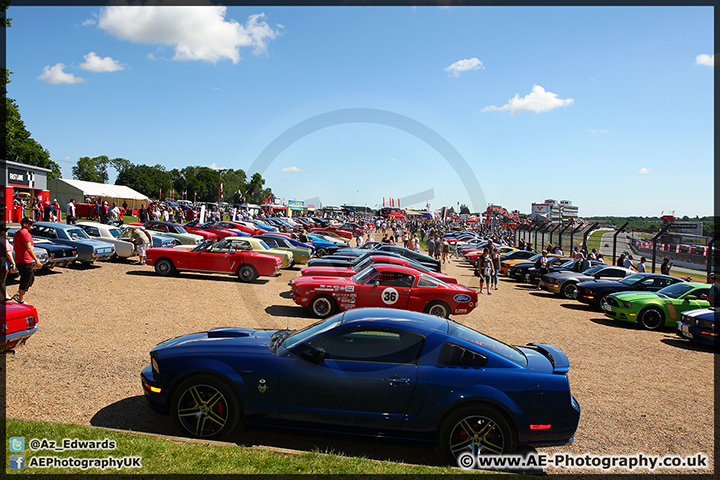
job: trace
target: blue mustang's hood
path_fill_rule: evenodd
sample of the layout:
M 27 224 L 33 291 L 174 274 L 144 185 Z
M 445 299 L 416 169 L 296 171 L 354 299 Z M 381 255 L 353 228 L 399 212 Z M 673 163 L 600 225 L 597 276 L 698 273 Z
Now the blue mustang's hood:
M 234 349 L 245 347 L 262 347 L 267 348 L 270 337 L 276 330 L 242 329 L 244 328 L 217 328 L 204 332 L 180 336 L 163 342 L 154 347 L 153 351 L 164 350 L 182 351 L 195 350 L 206 350 L 210 348 L 214 350 L 220 347 L 230 347 Z

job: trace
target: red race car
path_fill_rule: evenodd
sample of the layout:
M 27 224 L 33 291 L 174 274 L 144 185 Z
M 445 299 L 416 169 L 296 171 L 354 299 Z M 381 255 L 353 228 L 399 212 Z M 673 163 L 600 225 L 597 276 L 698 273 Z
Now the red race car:
M 37 331 L 38 327 L 38 315 L 35 307 L 28 305 L 6 302 L 4 306 L 0 311 L 0 315 L 2 322 L 2 329 L 0 337 L 4 345 L 4 352 L 13 351 L 13 349 L 19 345 L 24 345 L 27 339 Z
M 379 263 L 400 265 L 418 270 L 442 281 L 449 284 L 457 284 L 458 280 L 444 273 L 433 271 L 421 264 L 405 257 L 397 256 L 384 255 L 368 257 L 353 267 L 341 267 L 323 266 L 305 267 L 301 269 L 301 276 L 330 276 L 351 277 L 373 264 Z
M 386 264 L 374 264 L 352 277 L 298 277 L 291 280 L 291 298 L 299 305 L 309 308 L 314 315 L 322 318 L 344 310 L 363 307 L 388 307 L 428 313 L 446 318 L 451 314 L 466 314 L 472 311 L 477 304 L 477 292 L 459 284 L 447 284 L 418 270 L 398 265 Z
M 252 251 L 239 250 L 230 240 L 222 240 L 217 242 L 204 242 L 191 250 L 175 248 L 148 248 L 146 261 L 148 265 L 154 266 L 156 272 L 162 276 L 168 276 L 180 271 L 187 271 L 213 273 L 223 273 L 238 276 L 238 279 L 244 282 L 250 282 L 254 280 L 260 275 L 276 275 L 282 263 L 280 258 L 275 256 L 262 254 Z

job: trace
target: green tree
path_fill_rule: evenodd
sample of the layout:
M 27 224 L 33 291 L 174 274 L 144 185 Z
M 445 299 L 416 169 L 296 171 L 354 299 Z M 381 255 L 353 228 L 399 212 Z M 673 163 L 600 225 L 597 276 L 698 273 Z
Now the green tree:
M 73 179 L 99 183 L 107 183 L 109 178 L 107 168 L 110 161 L 107 156 L 98 156 L 94 157 L 81 157 L 72 169 Z
M 43 148 L 42 145 L 32 138 L 30 133 L 25 127 L 25 125 L 21 118 L 19 109 L 14 100 L 6 98 L 5 104 L 6 108 L 2 112 L 3 117 L 2 121 L 5 126 L 5 134 L 2 138 L 2 144 L 0 144 L 0 152 L 4 153 L 6 159 L 29 165 L 50 169 L 51 170 L 48 174 L 48 179 L 58 178 L 61 177 L 61 170 L 59 165 L 50 159 L 50 154 L 48 150 Z
M 162 165 L 149 166 L 145 165 L 132 165 L 119 172 L 116 181 L 116 185 L 125 185 L 151 198 L 161 199 L 167 197 L 173 188 L 170 171 L 168 173 Z
M 470 214 L 470 211 L 466 204 L 461 204 L 459 208 L 459 213 L 462 214 Z

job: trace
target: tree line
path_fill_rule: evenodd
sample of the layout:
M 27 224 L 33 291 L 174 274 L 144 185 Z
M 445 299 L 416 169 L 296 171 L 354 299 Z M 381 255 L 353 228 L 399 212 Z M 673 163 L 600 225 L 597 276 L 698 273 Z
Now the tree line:
M 74 179 L 107 184 L 109 177 L 108 168 L 114 168 L 118 172 L 115 184 L 127 186 L 151 198 L 162 199 L 166 198 L 183 199 L 201 202 L 213 202 L 219 200 L 219 194 L 222 194 L 223 200 L 229 203 L 253 203 L 260 204 L 273 197 L 272 190 L 264 187 L 265 181 L 260 173 L 255 173 L 248 179 L 244 169 L 227 169 L 219 170 L 201 166 L 190 166 L 180 169 L 167 170 L 163 165 L 137 165 L 124 158 L 115 158 L 111 159 L 107 156 L 81 157 L 72 169 L 72 174 Z

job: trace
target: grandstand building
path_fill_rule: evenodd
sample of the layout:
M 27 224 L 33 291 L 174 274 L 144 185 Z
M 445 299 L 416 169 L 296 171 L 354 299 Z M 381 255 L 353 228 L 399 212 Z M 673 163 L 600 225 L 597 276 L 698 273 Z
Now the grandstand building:
M 547 199 L 542 203 L 533 203 L 529 220 L 535 223 L 542 223 L 547 222 L 555 224 L 573 222 L 578 219 L 578 206 L 572 205 L 571 201 L 565 200 L 557 201 L 553 199 Z

